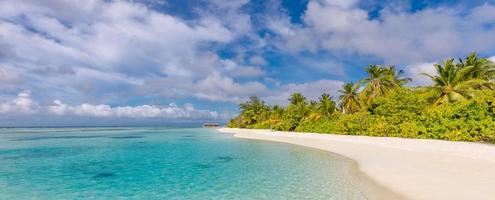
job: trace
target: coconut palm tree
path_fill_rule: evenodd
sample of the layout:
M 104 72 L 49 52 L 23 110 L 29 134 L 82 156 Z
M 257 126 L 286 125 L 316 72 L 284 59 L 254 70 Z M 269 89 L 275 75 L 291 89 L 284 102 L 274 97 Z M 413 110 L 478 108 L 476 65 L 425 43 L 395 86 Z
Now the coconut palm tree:
M 405 72 L 402 70 L 398 70 L 398 72 L 395 68 L 395 66 L 390 66 L 386 69 L 385 73 L 387 73 L 389 77 L 392 81 L 395 86 L 397 87 L 401 87 L 413 80 L 410 78 L 403 78 L 402 75 Z
M 306 97 L 304 97 L 301 93 L 297 92 L 296 92 L 291 95 L 292 96 L 288 99 L 290 102 L 290 104 L 294 105 L 302 103 L 306 104 Z
M 363 79 L 359 83 L 365 86 L 363 90 L 360 95 L 364 102 L 370 104 L 376 97 L 381 96 L 387 93 L 395 87 L 396 85 L 394 81 L 390 76 L 390 73 L 387 68 L 376 65 L 371 65 L 365 69 L 369 76 Z
M 262 100 L 255 96 L 251 96 L 247 102 L 241 103 L 240 102 L 239 106 L 241 113 L 241 115 L 246 124 L 249 125 L 253 124 L 262 120 L 268 115 L 269 107 Z
M 310 111 L 310 107 L 308 107 L 307 99 L 301 93 L 297 92 L 293 93 L 289 99 L 290 103 L 286 109 L 284 113 L 285 120 L 288 122 L 288 130 L 295 130 L 295 129 L 299 124 L 302 120 L 304 118 L 308 115 Z
M 277 105 L 276 105 L 272 107 L 271 107 L 269 116 L 267 120 L 266 121 L 271 129 L 273 129 L 277 127 L 277 124 L 281 122 L 283 117 L 284 109 Z
M 359 100 L 359 96 L 358 92 L 360 85 L 358 84 L 349 83 L 345 83 L 343 86 L 342 90 L 338 90 L 341 94 L 339 97 L 340 103 L 340 107 L 343 113 L 352 113 L 356 112 L 361 109 L 360 103 Z
M 459 63 L 457 64 L 459 68 L 473 67 L 473 68 L 469 74 L 466 74 L 472 78 L 476 78 L 488 80 L 493 80 L 495 77 L 495 63 L 494 63 L 486 58 L 480 58 L 477 54 L 473 52 L 468 55 L 463 61 L 463 59 L 459 59 Z
M 318 107 L 318 111 L 322 114 L 328 116 L 329 116 L 334 113 L 335 109 L 336 109 L 335 102 L 332 100 L 330 95 L 326 93 L 323 93 L 319 98 Z
M 431 88 L 437 95 L 433 103 L 434 105 L 438 105 L 447 103 L 466 99 L 471 97 L 474 95 L 473 91 L 477 89 L 485 89 L 487 85 L 490 85 L 490 82 L 485 77 L 475 74 L 481 74 L 476 70 L 480 69 L 475 66 L 460 64 L 456 65 L 454 62 L 454 59 L 447 59 L 441 64 L 435 64 L 435 67 L 437 75 L 433 75 L 422 73 L 424 75 L 432 79 L 434 84 Z

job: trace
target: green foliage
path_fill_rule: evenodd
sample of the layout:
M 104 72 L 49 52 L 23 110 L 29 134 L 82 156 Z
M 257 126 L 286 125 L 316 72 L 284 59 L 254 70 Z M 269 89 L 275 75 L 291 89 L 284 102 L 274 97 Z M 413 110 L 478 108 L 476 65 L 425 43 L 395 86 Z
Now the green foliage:
M 361 104 L 359 101 L 359 97 L 358 90 L 360 86 L 359 84 L 347 83 L 345 83 L 342 90 L 338 91 L 342 94 L 339 96 L 340 104 L 340 109 L 341 109 L 343 113 L 354 113 L 360 110 L 361 108 Z
M 367 74 L 368 72 L 368 77 L 363 78 L 360 82 L 360 85 L 364 85 L 364 89 L 361 93 L 361 100 L 367 105 L 373 102 L 376 98 L 387 94 L 394 89 L 402 86 L 411 80 L 408 78 L 402 78 L 401 75 L 404 72 L 400 70 L 396 72 L 395 68 L 394 66 L 386 67 L 388 66 L 369 65 L 366 69 Z
M 425 128 L 426 132 L 428 138 L 442 139 L 460 141 L 482 141 L 495 143 L 495 115 L 493 111 L 495 107 L 493 103 L 495 96 L 490 92 L 467 101 L 457 102 L 447 105 L 440 106 L 436 108 L 431 109 L 424 113 L 421 122 Z
M 447 104 L 452 102 L 465 100 L 473 97 L 473 91 L 481 89 L 494 89 L 493 79 L 495 72 L 495 65 L 486 58 L 478 58 L 476 54 L 472 53 L 464 60 L 460 59 L 459 63 L 455 63 L 453 59 L 447 59 L 441 64 L 435 64 L 436 75 L 432 75 L 423 73 L 423 75 L 427 76 L 433 80 L 434 84 L 431 88 L 437 95 L 434 102 L 434 105 Z
M 252 97 L 249 101 L 240 105 L 241 111 L 240 115 L 230 120 L 228 127 L 257 128 L 291 131 L 391 137 L 418 138 L 495 143 L 495 93 L 493 85 L 495 76 L 495 64 L 484 58 L 480 58 L 474 53 L 456 63 L 453 59 L 448 59 L 441 65 L 435 65 L 437 75 L 428 75 L 434 82 L 434 86 L 424 87 L 408 87 L 402 86 L 411 79 L 400 77 L 402 71 L 396 71 L 394 67 L 388 67 L 372 65 L 367 70 L 369 76 L 357 84 L 348 83 L 343 86 L 339 100 L 339 111 L 329 94 L 322 94 L 318 101 L 309 101 L 300 93 L 293 93 L 289 99 L 290 104 L 284 108 L 277 106 L 269 107 L 256 97 Z M 365 88 L 359 92 L 362 83 Z
M 295 130 L 299 123 L 301 121 L 307 116 L 308 116 L 311 110 L 309 106 L 308 105 L 306 98 L 300 93 L 292 93 L 290 100 L 289 98 L 290 103 L 285 110 L 283 117 L 283 121 L 286 122 L 282 125 L 283 130 L 288 130 L 290 131 Z
M 336 105 L 334 101 L 332 100 L 330 95 L 326 93 L 323 93 L 320 97 L 317 106 L 317 112 L 321 113 L 323 115 L 328 117 L 332 115 L 335 111 L 336 109 Z
M 261 100 L 257 97 L 255 96 L 251 96 L 253 97 L 250 97 L 249 101 L 245 102 L 239 104 L 240 111 L 241 111 L 239 116 L 231 120 L 228 124 L 229 127 L 249 128 L 253 125 L 264 121 L 269 117 L 269 112 L 270 108 Z

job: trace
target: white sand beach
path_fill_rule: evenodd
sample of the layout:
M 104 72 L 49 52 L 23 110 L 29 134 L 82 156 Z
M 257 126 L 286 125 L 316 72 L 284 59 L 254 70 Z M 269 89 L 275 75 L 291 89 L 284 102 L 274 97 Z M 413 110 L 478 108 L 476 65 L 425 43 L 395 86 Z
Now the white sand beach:
M 433 199 L 437 200 L 446 199 L 450 200 L 457 199 L 481 200 L 483 199 L 495 199 L 495 145 L 463 142 L 454 142 L 435 140 L 411 139 L 356 136 L 306 133 L 280 132 L 268 130 L 258 130 L 219 128 L 219 132 L 230 133 L 240 138 L 273 141 L 287 143 L 325 150 L 341 155 L 353 160 L 357 163 L 357 169 L 362 173 L 363 177 L 368 177 L 374 182 L 376 186 L 367 187 L 369 191 L 363 190 L 372 199 L 395 199 L 399 198 L 412 199 Z M 381 190 L 380 187 L 385 188 L 389 190 Z

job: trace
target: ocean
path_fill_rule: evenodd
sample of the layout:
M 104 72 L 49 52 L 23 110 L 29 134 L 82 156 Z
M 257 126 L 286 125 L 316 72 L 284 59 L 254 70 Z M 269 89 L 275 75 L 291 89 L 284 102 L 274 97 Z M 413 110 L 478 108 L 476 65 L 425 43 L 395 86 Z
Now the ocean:
M 363 195 L 349 178 L 351 165 L 344 158 L 320 150 L 280 143 L 239 139 L 212 129 L 200 128 L 165 128 L 147 127 L 125 128 L 115 127 L 85 128 L 0 128 L 0 199 L 45 199 L 49 200 L 64 199 L 365 199 Z

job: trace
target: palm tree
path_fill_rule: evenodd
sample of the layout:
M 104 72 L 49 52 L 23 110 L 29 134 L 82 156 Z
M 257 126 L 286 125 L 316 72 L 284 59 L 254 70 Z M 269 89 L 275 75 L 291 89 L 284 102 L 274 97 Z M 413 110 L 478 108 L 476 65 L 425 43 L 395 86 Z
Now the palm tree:
M 459 63 L 457 64 L 459 68 L 473 67 L 473 69 L 468 75 L 472 78 L 478 78 L 487 80 L 491 80 L 495 78 L 495 63 L 494 63 L 486 58 L 479 58 L 477 54 L 473 52 L 468 55 L 463 61 L 463 59 L 459 59 Z
M 376 65 L 371 65 L 365 69 L 369 76 L 361 80 L 360 83 L 366 85 L 361 93 L 361 97 L 365 103 L 371 103 L 376 97 L 381 96 L 387 93 L 396 86 L 394 80 L 390 77 L 390 73 L 387 68 Z
M 297 92 L 293 93 L 289 99 L 290 103 L 284 113 L 285 119 L 288 123 L 289 124 L 288 129 L 289 130 L 295 130 L 295 129 L 304 118 L 308 115 L 310 111 L 310 107 L 308 107 L 307 99 L 301 93 Z
M 433 80 L 434 84 L 431 88 L 437 95 L 434 101 L 434 105 L 438 105 L 446 103 L 451 102 L 462 100 L 472 97 L 474 89 L 482 89 L 486 88 L 486 85 L 490 85 L 489 79 L 488 81 L 486 77 L 480 75 L 479 69 L 475 66 L 470 65 L 458 64 L 459 65 L 454 64 L 454 59 L 446 59 L 441 66 L 440 64 L 435 64 L 437 75 L 433 75 L 422 73 L 423 75 L 427 76 Z
M 266 121 L 269 125 L 270 129 L 274 129 L 278 123 L 280 123 L 282 120 L 283 115 L 284 111 L 284 109 L 277 105 L 274 106 L 270 108 L 270 114 L 267 120 Z
M 320 113 L 324 115 L 329 116 L 334 113 L 335 109 L 336 109 L 335 102 L 332 100 L 330 95 L 326 93 L 323 93 L 319 98 L 318 109 Z
M 301 93 L 297 92 L 296 92 L 291 95 L 291 96 L 288 100 L 291 102 L 289 103 L 294 105 L 302 103 L 304 103 L 305 105 L 306 101 L 306 97 L 304 97 Z
M 401 70 L 396 71 L 395 66 L 388 66 L 390 67 L 386 68 L 386 72 L 396 87 L 401 87 L 413 80 L 410 78 L 403 78 L 402 75 L 404 72 L 405 71 Z
M 311 100 L 309 103 L 309 104 L 308 108 L 310 112 L 318 112 L 319 110 L 318 111 L 319 107 L 319 103 L 317 101 Z
M 358 92 L 360 85 L 358 84 L 349 83 L 345 83 L 342 90 L 338 90 L 341 94 L 339 97 L 340 103 L 340 107 L 343 113 L 352 113 L 356 112 L 361 109 L 361 107 L 359 101 L 359 96 Z
M 247 125 L 250 125 L 260 121 L 267 117 L 269 108 L 264 102 L 257 97 L 255 96 L 251 96 L 247 102 L 241 103 L 239 105 L 241 111 L 241 115 L 245 121 Z

